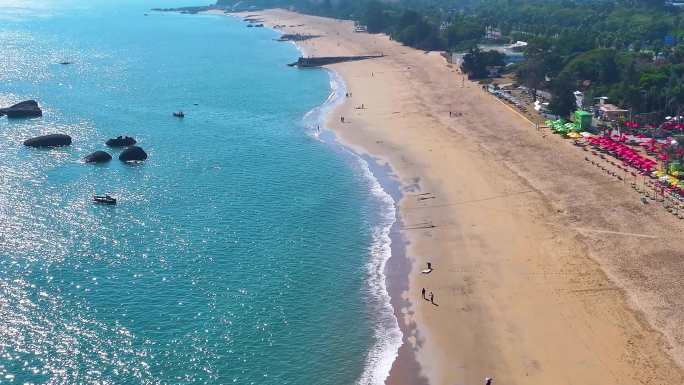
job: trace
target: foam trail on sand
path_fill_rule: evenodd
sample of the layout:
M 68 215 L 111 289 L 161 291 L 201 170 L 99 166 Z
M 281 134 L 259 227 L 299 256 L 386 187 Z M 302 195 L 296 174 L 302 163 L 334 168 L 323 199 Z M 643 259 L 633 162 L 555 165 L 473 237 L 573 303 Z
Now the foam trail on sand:
M 384 383 L 398 354 L 398 350 L 402 343 L 403 336 L 398 324 L 387 288 L 385 270 L 387 261 L 391 256 L 391 244 L 390 231 L 396 219 L 396 208 L 394 200 L 383 188 L 380 182 L 372 172 L 367 161 L 350 149 L 345 148 L 357 164 L 360 174 L 368 184 L 373 199 L 379 208 L 379 214 L 372 230 L 372 242 L 369 248 L 366 274 L 366 278 L 370 310 L 376 317 L 373 326 L 374 343 L 367 354 L 365 368 L 356 383 L 360 385 L 380 385 Z M 314 108 L 305 115 L 303 121 L 310 134 L 319 138 L 319 129 L 324 130 L 326 115 L 343 102 L 346 94 L 346 86 L 340 75 L 329 69 L 331 93 L 323 104 Z
M 365 175 L 371 183 L 371 192 L 379 202 L 382 215 L 373 231 L 373 240 L 370 250 L 370 257 L 368 263 L 368 283 L 372 300 L 373 311 L 377 316 L 375 328 L 375 344 L 368 353 L 365 370 L 358 382 L 361 385 L 378 385 L 384 383 L 390 372 L 392 365 L 398 354 L 398 350 L 401 345 L 403 336 L 398 324 L 387 288 L 385 271 L 387 261 L 391 256 L 391 245 L 390 230 L 395 221 L 396 215 L 395 203 L 389 194 L 385 191 L 364 160 L 359 157 Z
M 325 120 L 327 115 L 335 108 L 343 102 L 346 91 L 346 87 L 340 76 L 335 71 L 328 70 L 331 92 L 323 103 L 306 113 L 303 119 L 305 127 L 309 129 L 309 133 L 317 137 L 318 137 L 320 132 L 319 129 L 325 129 Z

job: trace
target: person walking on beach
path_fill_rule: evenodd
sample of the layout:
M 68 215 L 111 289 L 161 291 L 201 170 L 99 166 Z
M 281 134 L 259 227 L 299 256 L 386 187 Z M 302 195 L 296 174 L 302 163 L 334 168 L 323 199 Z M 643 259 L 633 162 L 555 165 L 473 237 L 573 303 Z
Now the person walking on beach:
M 422 296 L 424 300 L 427 299 L 426 296 L 426 289 L 424 288 L 422 288 Z
M 434 302 L 434 296 L 433 292 L 430 292 L 430 301 L 432 304 L 436 304 Z
M 493 378 L 489 377 L 486 377 L 485 380 L 485 385 L 492 385 L 493 381 Z
M 344 123 L 344 118 L 342 115 L 340 119 L 341 123 Z

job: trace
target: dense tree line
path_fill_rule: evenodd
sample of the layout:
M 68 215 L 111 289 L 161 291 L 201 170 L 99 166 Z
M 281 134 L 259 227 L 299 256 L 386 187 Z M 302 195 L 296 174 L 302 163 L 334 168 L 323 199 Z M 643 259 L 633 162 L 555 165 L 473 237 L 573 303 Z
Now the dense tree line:
M 464 57 L 461 67 L 464 72 L 468 74 L 470 79 L 481 79 L 485 78 L 489 75 L 488 71 L 488 67 L 500 67 L 504 65 L 504 54 L 494 50 L 488 51 L 483 51 L 476 47 L 472 47 Z
M 587 102 L 598 96 L 608 96 L 612 102 L 639 112 L 655 112 L 661 114 L 684 114 L 684 37 L 684 13 L 660 0 L 463 0 L 455 2 L 440 0 L 403 0 L 399 2 L 381 2 L 377 0 L 253 0 L 249 3 L 265 7 L 279 6 L 292 7 L 301 12 L 354 20 L 366 25 L 370 33 L 386 33 L 406 45 L 425 50 L 443 50 L 476 53 L 478 57 L 471 56 L 467 65 L 469 71 L 476 70 L 480 76 L 483 70 L 475 67 L 490 65 L 495 59 L 472 49 L 483 42 L 486 28 L 490 27 L 500 31 L 506 42 L 521 40 L 528 42 L 524 61 L 514 66 L 518 79 L 533 90 L 546 89 L 553 93 L 552 109 L 563 116 L 574 108 L 573 90 L 585 91 Z M 219 0 L 231 6 L 235 1 Z

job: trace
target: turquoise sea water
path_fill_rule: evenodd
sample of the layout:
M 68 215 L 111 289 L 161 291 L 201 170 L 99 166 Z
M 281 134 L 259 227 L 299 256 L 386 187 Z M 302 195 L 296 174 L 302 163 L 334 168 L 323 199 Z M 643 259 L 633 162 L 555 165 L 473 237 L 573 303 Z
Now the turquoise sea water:
M 240 20 L 221 16 L 145 13 L 152 7 L 191 5 L 192 1 L 42 1 L 0 0 L 0 107 L 25 99 L 37 99 L 44 110 L 44 118 L 25 120 L 0 119 L 0 384 L 374 384 L 383 382 L 401 339 L 384 287 L 384 262 L 389 254 L 388 233 L 395 209 L 361 160 L 343 148 L 317 139 L 315 127 L 321 115 L 336 99 L 330 89 L 344 86 L 323 70 L 297 70 L 284 65 L 299 56 L 293 45 L 275 42 L 275 30 L 246 28 Z M 124 165 L 116 159 L 105 165 L 85 165 L 79 158 L 104 147 L 105 139 L 124 134 L 133 135 L 150 156 L 146 163 L 135 166 Z M 75 144 L 65 149 L 35 150 L 20 145 L 27 137 L 56 132 L 72 135 Z M 110 192 L 120 199 L 116 207 L 95 206 L 89 201 L 93 193 Z M 170 112 L 181 109 L 187 114 L 185 120 L 174 119 Z

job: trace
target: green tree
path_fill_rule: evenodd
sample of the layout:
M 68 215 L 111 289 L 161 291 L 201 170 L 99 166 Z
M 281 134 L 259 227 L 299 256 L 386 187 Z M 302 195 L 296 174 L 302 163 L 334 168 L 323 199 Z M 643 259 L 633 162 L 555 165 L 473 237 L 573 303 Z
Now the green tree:
M 379 1 L 369 1 L 362 19 L 363 24 L 367 26 L 368 31 L 372 33 L 376 33 L 384 31 L 386 27 L 386 17 L 383 11 L 384 7 Z
M 565 75 L 554 80 L 552 90 L 552 99 L 549 105 L 549 107 L 553 113 L 562 117 L 568 117 L 570 113 L 576 109 L 576 103 L 574 95 L 574 82 Z
M 543 58 L 536 58 L 534 59 L 529 59 L 519 65 L 516 72 L 518 77 L 524 85 L 528 87 L 532 96 L 536 98 L 537 91 L 544 86 L 546 74 L 548 73 L 548 69 Z
M 494 66 L 504 66 L 504 55 L 497 51 L 483 51 L 476 47 L 473 47 L 464 57 L 461 67 L 462 71 L 468 74 L 470 78 L 479 79 L 487 77 L 488 75 L 487 67 Z

